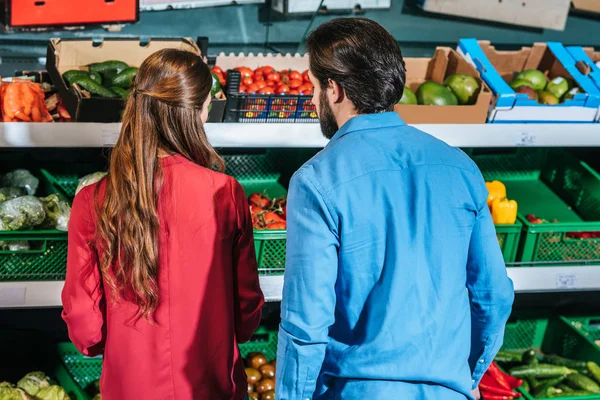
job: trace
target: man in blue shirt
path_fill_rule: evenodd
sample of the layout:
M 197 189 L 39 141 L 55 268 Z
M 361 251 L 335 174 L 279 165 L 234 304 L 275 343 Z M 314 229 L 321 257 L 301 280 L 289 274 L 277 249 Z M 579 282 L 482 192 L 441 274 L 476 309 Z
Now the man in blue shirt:
M 315 86 L 314 98 L 324 135 L 331 139 L 327 146 L 296 173 L 289 186 L 287 256 L 278 347 L 277 398 L 283 400 L 334 399 L 470 399 L 478 396 L 477 384 L 502 344 L 504 327 L 514 299 L 513 285 L 507 274 L 486 200 L 487 191 L 478 168 L 464 153 L 404 123 L 392 109 L 401 97 L 405 82 L 404 63 L 397 42 L 383 27 L 365 18 L 335 19 L 318 27 L 307 40 L 311 79 Z

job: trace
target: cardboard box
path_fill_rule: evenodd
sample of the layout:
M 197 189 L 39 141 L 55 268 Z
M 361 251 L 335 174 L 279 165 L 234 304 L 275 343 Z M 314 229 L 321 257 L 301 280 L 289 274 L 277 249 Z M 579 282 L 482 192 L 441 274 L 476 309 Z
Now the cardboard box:
M 418 4 L 426 11 L 457 16 L 532 27 L 559 30 L 564 30 L 569 12 L 571 0 L 496 0 L 417 0 Z
M 525 47 L 517 51 L 498 51 L 487 41 L 478 41 L 474 39 L 460 39 L 458 49 L 462 56 L 476 67 L 484 81 L 489 85 L 495 96 L 495 107 L 491 110 L 489 118 L 490 122 L 553 122 L 595 122 L 600 106 L 600 92 L 588 76 L 581 73 L 576 65 L 576 61 L 560 43 L 552 42 L 535 44 L 531 47 Z M 539 104 L 536 100 L 530 100 L 526 94 L 516 93 L 509 85 L 515 74 L 527 69 L 537 69 L 543 71 L 549 79 L 561 77 L 572 79 L 584 92 L 575 95 L 573 99 L 568 100 L 556 105 Z
M 309 68 L 309 63 L 308 56 L 299 54 L 292 55 L 288 53 L 284 55 L 280 54 L 265 54 L 259 53 L 255 55 L 253 53 L 245 54 L 241 53 L 237 55 L 233 53 L 228 54 L 222 53 L 217 56 L 215 65 L 221 67 L 224 71 L 238 67 L 244 66 L 253 69 L 267 65 L 271 66 L 276 70 L 293 69 L 302 72 Z
M 600 91 L 600 51 L 598 51 L 593 48 L 584 48 L 577 46 L 573 46 L 571 47 L 567 47 L 567 51 L 572 55 L 576 62 L 576 65 L 581 73 L 587 76 Z M 599 111 L 597 120 L 600 121 L 600 113 Z
M 481 88 L 476 103 L 472 105 L 442 106 L 424 105 L 396 105 L 395 110 L 407 124 L 481 124 L 486 122 L 488 111 L 492 96 L 490 89 L 481 79 L 476 69 L 462 58 L 453 49 L 445 47 L 437 47 L 433 58 L 405 58 L 407 74 L 406 85 L 416 93 L 419 86 L 426 81 L 441 83 L 449 76 L 457 73 L 470 75 L 476 78 Z
M 572 5 L 576 10 L 596 13 L 600 13 L 600 1 L 598 0 L 572 0 Z
M 151 39 L 146 43 L 142 43 L 137 39 L 105 38 L 102 42 L 96 43 L 89 39 L 50 39 L 47 52 L 46 66 L 52 80 L 67 109 L 75 121 L 82 122 L 120 122 L 124 103 L 121 99 L 92 97 L 87 99 L 80 91 L 67 85 L 62 76 L 64 72 L 73 69 L 87 69 L 86 66 L 90 64 L 110 60 L 120 60 L 132 66 L 139 67 L 148 56 L 157 51 L 166 48 L 176 48 L 192 52 L 200 56 L 200 50 L 194 41 L 190 38 L 169 38 Z M 212 105 L 211 114 L 219 110 L 218 106 Z
M 30 1 L 16 0 L 5 0 L 5 10 L 7 18 L 6 25 L 12 28 L 44 28 L 64 26 L 78 26 L 132 23 L 139 21 L 139 0 L 75 0 Z

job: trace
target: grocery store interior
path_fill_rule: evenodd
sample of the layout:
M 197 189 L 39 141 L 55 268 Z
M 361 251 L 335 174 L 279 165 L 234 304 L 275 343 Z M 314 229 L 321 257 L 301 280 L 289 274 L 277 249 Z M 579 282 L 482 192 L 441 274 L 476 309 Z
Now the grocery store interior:
M 135 72 L 145 58 L 161 47 L 185 48 L 203 55 L 213 72 L 213 97 L 206 131 L 210 142 L 224 158 L 227 173 L 239 180 L 248 196 L 261 192 L 270 198 L 265 209 L 280 216 L 266 221 L 262 212 L 255 222 L 255 239 L 261 287 L 266 299 L 262 325 L 250 342 L 239 346 L 244 357 L 253 352 L 263 353 L 267 362 L 275 361 L 286 249 L 285 213 L 280 212 L 292 174 L 327 144 L 311 101 L 313 88 L 306 74 L 305 39 L 312 29 L 333 18 L 362 16 L 378 21 L 398 40 L 407 66 L 407 89 L 395 111 L 410 124 L 466 152 L 480 168 L 491 192 L 503 200 L 489 203 L 507 270 L 515 288 L 515 304 L 496 363 L 504 379 L 491 372 L 483 380 L 489 399 L 535 398 L 600 399 L 600 328 L 600 34 L 600 1 L 590 0 L 448 1 L 420 0 L 180 0 L 32 1 L 4 0 L 0 30 L 1 121 L 0 134 L 0 382 L 8 381 L 40 400 L 65 399 L 47 388 L 62 387 L 72 400 L 97 399 L 103 357 L 84 358 L 69 341 L 66 326 L 61 317 L 61 292 L 66 274 L 68 214 L 77 187 L 106 171 L 110 153 L 119 136 L 121 115 Z M 251 399 L 270 400 L 273 388 L 261 383 L 260 375 L 252 385 Z M 36 196 L 45 216 L 37 220 L 27 212 L 26 196 Z M 530 374 L 522 372 L 539 364 L 557 367 Z M 10 104 L 11 93 L 28 93 L 16 104 Z M 42 370 L 46 376 L 25 374 Z

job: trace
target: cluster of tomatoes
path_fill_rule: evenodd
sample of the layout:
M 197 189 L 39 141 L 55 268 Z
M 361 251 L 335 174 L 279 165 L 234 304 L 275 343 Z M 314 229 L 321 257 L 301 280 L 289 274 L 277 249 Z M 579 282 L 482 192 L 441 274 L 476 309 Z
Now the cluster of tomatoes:
M 266 357 L 263 353 L 256 352 L 248 355 L 246 362 L 246 370 L 245 368 L 248 384 L 248 398 L 251 400 L 275 400 L 275 392 L 276 362 L 275 360 L 269 363 Z
M 275 199 L 271 199 L 264 193 L 254 193 L 248 197 L 253 227 L 256 230 L 279 230 L 286 229 L 286 221 L 287 197 L 283 196 Z
M 288 70 L 276 71 L 273 67 L 267 66 L 263 66 L 253 70 L 246 67 L 238 67 L 234 69 L 241 74 L 242 80 L 239 89 L 239 93 L 271 95 L 273 94 L 282 95 L 312 95 L 314 89 L 308 75 L 308 70 L 301 73 L 296 70 Z M 226 86 L 226 75 L 220 67 L 216 66 L 212 68 L 211 72 L 217 76 L 222 86 Z

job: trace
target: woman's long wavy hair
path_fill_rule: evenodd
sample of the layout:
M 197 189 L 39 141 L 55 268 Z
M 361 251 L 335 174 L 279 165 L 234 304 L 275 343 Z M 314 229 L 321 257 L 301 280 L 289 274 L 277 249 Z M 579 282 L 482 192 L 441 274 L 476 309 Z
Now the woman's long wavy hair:
M 101 250 L 100 268 L 104 281 L 116 299 L 124 299 L 138 306 L 138 317 L 152 321 L 154 312 L 159 302 L 158 278 L 159 250 L 158 240 L 160 225 L 157 206 L 162 180 L 159 156 L 178 154 L 201 166 L 214 169 L 223 170 L 223 162 L 208 142 L 201 118 L 202 108 L 212 88 L 212 77 L 208 67 L 199 56 L 189 52 L 173 49 L 163 49 L 149 56 L 141 65 L 125 108 L 119 140 L 112 151 L 104 198 L 97 207 L 97 245 Z

